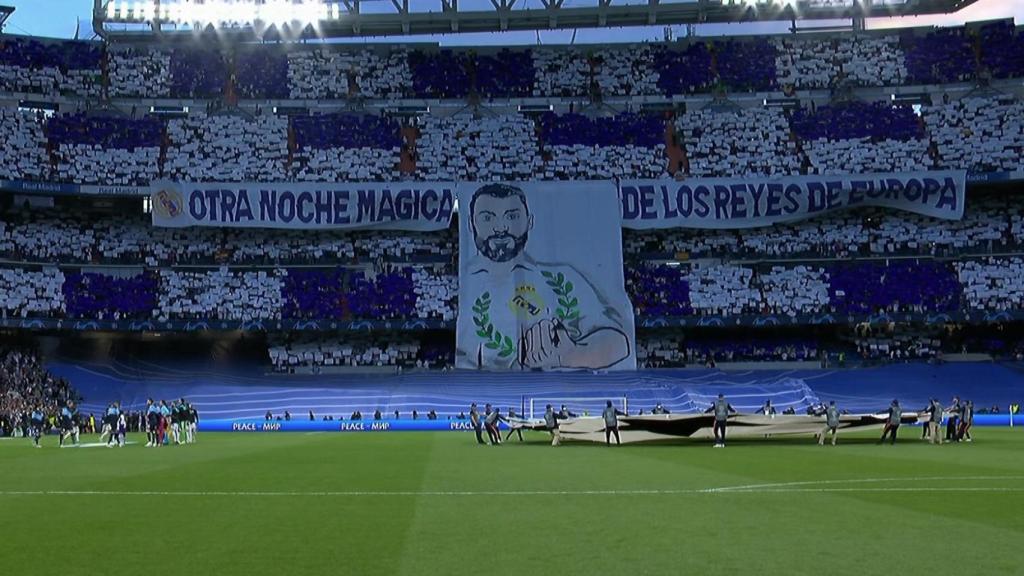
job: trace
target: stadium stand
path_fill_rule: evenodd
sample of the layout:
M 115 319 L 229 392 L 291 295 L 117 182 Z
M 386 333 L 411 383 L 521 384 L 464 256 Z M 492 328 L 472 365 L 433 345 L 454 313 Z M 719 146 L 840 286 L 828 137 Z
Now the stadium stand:
M 575 48 L 563 49 L 550 49 L 538 48 L 533 51 L 534 66 L 536 75 L 536 85 L 533 90 L 533 96 L 540 96 L 570 97 L 587 95 L 591 88 L 591 65 L 585 55 Z
M 170 56 L 167 52 L 140 47 L 127 46 L 112 48 L 107 52 L 108 58 L 109 94 L 113 97 L 167 97 L 171 96 Z
M 925 120 L 929 127 L 938 152 L 939 164 L 943 167 L 961 169 L 977 172 L 991 172 L 1020 170 L 1024 156 L 1024 123 L 1019 121 L 1024 113 L 1024 104 L 1007 97 L 988 98 L 982 97 L 968 97 L 956 101 L 922 109 Z
M 0 346 L 0 372 L 4 377 L 0 379 L 0 431 L 9 436 L 17 426 L 28 427 L 27 417 L 30 410 L 35 407 L 41 408 L 51 415 L 70 400 L 79 401 L 80 396 L 67 380 L 54 377 L 44 366 L 42 358 L 36 352 L 24 347 Z M 18 432 L 23 434 L 25 430 L 21 428 Z
M 276 182 L 285 180 L 289 155 L 288 144 L 288 119 L 264 113 L 250 118 L 243 113 L 210 115 L 200 112 L 171 120 L 167 124 L 168 141 L 163 168 L 163 176 L 176 180 L 189 181 L 242 182 Z
M 689 174 L 696 176 L 715 176 L 722 177 L 760 175 L 777 175 L 800 174 L 803 164 L 786 117 L 781 111 L 757 108 L 718 110 L 704 108 L 698 111 L 688 111 L 677 118 L 677 129 L 684 143 L 689 163 Z
M 691 94 L 705 91 L 710 88 L 714 80 L 712 72 L 712 56 L 705 43 L 690 44 L 684 49 L 677 49 L 673 47 L 663 46 L 655 50 L 653 62 L 658 74 L 658 85 L 664 94 L 668 96 Z
M 1001 311 L 1019 309 L 1024 305 L 1024 259 L 1017 257 L 1010 258 L 990 258 L 980 261 L 975 260 L 955 263 L 958 278 L 963 288 L 964 296 L 967 306 L 978 309 Z
M 665 130 L 663 120 L 651 115 L 623 113 L 612 117 L 593 118 L 575 113 L 560 115 L 546 113 L 539 119 L 539 130 L 545 163 L 543 179 L 604 179 L 628 175 L 641 178 L 657 178 L 666 174 L 667 162 L 665 155 Z
M 417 338 L 411 335 L 365 336 L 353 336 L 325 337 L 309 336 L 289 337 L 273 333 L 268 340 L 268 354 L 274 370 L 282 372 L 294 372 L 304 368 L 323 372 L 355 367 L 396 367 L 402 369 L 447 369 L 454 364 L 454 348 L 450 346 L 445 349 L 427 339 Z
M 782 37 L 595 47 L 539 47 L 492 50 L 262 45 L 242 49 L 120 46 L 5 38 L 0 51 L 0 90 L 52 96 L 189 99 L 189 113 L 163 119 L 140 107 L 62 107 L 60 114 L 0 106 L 0 178 L 141 187 L 158 178 L 239 182 L 457 180 L 664 178 L 674 157 L 685 175 L 701 177 L 854 173 L 956 168 L 978 173 L 1020 171 L 1024 147 L 1021 105 L 1013 94 L 950 87 L 986 74 L 995 79 L 1022 77 L 1018 30 L 1005 22 L 973 28 L 877 34 Z M 284 320 L 337 321 L 454 320 L 457 306 L 456 243 L 453 233 L 154 229 L 145 215 L 12 209 L 0 212 L 0 275 L 3 317 L 261 322 Z M 1024 204 L 994 195 L 970 197 L 963 221 L 949 222 L 879 209 L 854 209 L 805 221 L 745 230 L 624 232 L 627 285 L 638 317 L 719 317 L 1021 310 L 1019 246 L 1024 235 Z M 935 358 L 951 344 L 935 334 L 904 331 L 816 341 L 783 337 L 679 344 L 678 335 L 643 339 L 647 366 L 680 366 L 704 358 L 813 360 L 831 350 L 861 351 L 863 358 Z M 337 352 L 351 338 L 283 335 L 272 347 L 278 371 L 322 365 L 449 366 L 452 348 L 399 332 Z M 850 95 L 846 88 L 907 86 L 933 83 L 932 100 L 917 107 Z M 757 106 L 742 93 L 795 90 L 833 89 L 830 102 L 807 98 L 795 110 Z M 534 116 L 495 101 L 526 96 L 592 98 L 588 106 L 558 102 L 551 112 Z M 438 110 L 404 117 L 361 104 L 362 100 L 392 101 L 409 97 L 443 100 Z M 667 113 L 636 112 L 641 96 L 710 94 Z M 269 101 L 289 99 L 354 101 L 341 112 L 327 105 L 278 115 Z M 469 113 L 457 111 L 470 98 Z
M 271 47 L 262 47 L 239 51 L 235 55 L 233 68 L 235 72 L 235 86 L 240 97 L 251 99 L 286 99 L 291 97 L 291 89 L 289 85 L 289 56 L 285 51 Z
M 905 63 L 907 71 L 907 81 L 912 84 L 934 84 L 962 82 L 974 79 L 976 72 L 976 64 L 973 44 L 971 39 L 964 28 L 944 28 L 921 35 L 917 35 L 910 31 L 905 32 L 901 39 L 905 55 Z
M 65 278 L 62 272 L 54 267 L 36 271 L 17 268 L 0 268 L 0 313 L 4 317 L 43 317 L 63 314 L 66 308 L 61 289 L 65 282 Z
M 154 315 L 160 322 L 175 319 L 225 320 L 255 321 L 281 319 L 281 280 L 279 276 L 265 271 L 233 272 L 223 268 L 212 272 L 184 272 L 172 270 L 159 271 L 160 295 Z
M 160 121 L 152 117 L 134 118 L 107 116 L 92 116 L 77 114 L 53 116 L 44 127 L 49 145 L 54 148 L 57 162 L 54 176 L 58 181 L 93 184 L 120 185 L 146 185 L 158 176 L 163 127 Z
M 46 150 L 46 142 L 41 114 L 4 107 L 0 107 L 0 129 L 5 136 L 0 143 L 0 177 L 8 179 L 18 179 L 44 181 L 50 176 L 50 168 Z
M 43 41 L 28 38 L 6 37 L 0 40 L 0 89 L 9 92 L 36 94 L 46 96 L 65 95 L 90 98 L 100 96 L 102 88 L 102 64 L 104 49 L 101 44 L 92 42 Z
M 312 116 L 296 116 L 292 120 L 295 142 L 293 174 L 297 181 L 358 181 L 391 180 L 398 178 L 397 164 L 401 148 L 400 128 L 397 122 L 387 118 L 364 115 L 338 113 Z
M 458 115 L 445 117 L 430 115 L 420 119 L 420 136 L 417 140 L 417 173 L 423 180 L 475 180 L 484 181 L 504 179 L 512 180 L 529 178 L 543 169 L 533 121 L 520 115 L 481 116 Z
M 289 96 L 296 99 L 344 99 L 354 97 L 388 99 L 405 96 L 407 89 L 412 83 L 412 75 L 408 62 L 408 52 L 399 49 L 383 52 L 372 50 L 340 51 L 321 49 L 317 50 L 294 50 L 288 53 L 287 67 Z
M 618 48 L 597 50 L 594 54 L 593 59 L 595 65 L 594 80 L 602 96 L 633 96 L 657 94 L 660 75 L 651 65 L 656 48 L 646 44 L 627 49 Z
M 1024 35 L 1017 31 L 1012 22 L 1002 21 L 985 25 L 979 31 L 980 65 L 990 74 L 997 79 L 1016 78 L 1024 77 Z
M 798 110 L 793 117 L 793 130 L 803 141 L 803 148 L 808 158 L 810 173 L 833 174 L 918 171 L 932 167 L 923 127 L 911 108 L 906 106 L 893 106 L 883 103 L 869 103 L 851 102 L 845 104 L 819 107 L 814 111 Z
M 776 67 L 779 85 L 805 89 L 833 88 L 842 85 L 869 86 L 889 86 L 903 84 L 907 76 L 905 58 L 898 35 L 876 36 L 847 36 L 828 38 L 802 39 L 780 38 L 772 39 L 776 49 Z
M 89 319 L 145 319 L 151 316 L 157 302 L 158 280 L 154 274 L 144 272 L 131 275 L 113 275 L 90 272 L 73 272 L 66 274 L 61 288 L 68 318 Z

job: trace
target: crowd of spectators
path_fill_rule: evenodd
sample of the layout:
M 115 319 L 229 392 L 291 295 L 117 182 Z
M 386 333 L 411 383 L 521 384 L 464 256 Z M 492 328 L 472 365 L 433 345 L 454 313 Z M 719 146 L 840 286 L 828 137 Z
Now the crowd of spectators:
M 144 47 L 120 46 L 107 49 L 108 62 L 109 92 L 110 97 L 145 97 L 154 98 L 169 97 L 171 93 L 171 57 L 168 52 Z
M 774 266 L 761 272 L 752 267 L 706 262 L 698 265 L 686 266 L 641 266 L 626 268 L 626 286 L 638 315 L 655 316 L 735 316 L 753 314 L 775 314 L 790 315 L 816 313 L 829 307 L 829 279 L 825 269 L 801 265 L 790 267 Z
M 924 34 L 918 34 L 908 31 L 902 35 L 901 42 L 907 74 L 907 81 L 914 84 L 936 84 L 962 82 L 974 79 L 977 69 L 973 39 L 965 28 L 943 28 Z
M 154 117 L 133 118 L 117 116 L 95 116 L 76 112 L 75 114 L 53 116 L 45 125 L 45 133 L 49 146 L 53 148 L 57 166 L 52 177 L 61 182 L 114 185 L 146 185 L 158 177 L 164 124 Z
M 287 180 L 286 170 L 289 158 L 288 141 L 288 121 L 286 117 L 269 114 L 250 116 L 239 113 L 208 115 L 202 111 L 170 120 L 167 124 L 167 136 L 168 140 L 163 168 L 163 177 L 183 181 L 244 182 L 277 182 Z
M 17 428 L 19 434 L 23 434 L 28 424 L 29 413 L 34 409 L 39 408 L 48 416 L 53 416 L 70 401 L 77 401 L 81 399 L 70 383 L 61 378 L 56 378 L 46 370 L 37 354 L 28 349 L 18 347 L 0 346 L 0 436 L 11 436 Z
M 980 62 L 982 66 L 992 77 L 1001 79 L 1010 78 L 1024 77 L 1024 33 L 1018 33 L 1012 22 L 1008 21 L 1001 21 L 985 25 L 979 31 Z
M 625 113 L 610 117 L 592 117 L 573 113 L 558 115 L 547 113 L 539 119 L 539 136 L 545 161 L 542 178 L 550 180 L 559 179 L 608 179 L 628 175 L 641 178 L 656 178 L 666 175 L 667 161 L 665 154 L 665 122 L 655 115 Z
M 776 68 L 779 85 L 805 89 L 834 88 L 843 85 L 866 86 L 889 86 L 903 84 L 908 74 L 899 37 L 894 35 L 878 36 L 851 35 L 825 38 L 777 38 L 773 40 L 776 48 Z
M 688 110 L 671 119 L 657 114 L 590 110 L 586 114 L 549 112 L 536 116 L 474 108 L 472 114 L 427 114 L 399 121 L 394 117 L 351 112 L 343 113 L 279 115 L 260 108 L 224 108 L 214 112 L 199 109 L 166 120 L 152 114 L 128 114 L 111 110 L 54 114 L 0 107 L 0 128 L 10 135 L 0 146 L 0 176 L 11 179 L 111 185 L 144 185 L 158 178 L 189 180 L 334 182 L 456 179 L 461 180 L 531 179 L 547 180 L 667 177 L 674 153 L 689 176 L 730 177 L 754 175 L 837 174 L 953 169 L 981 172 L 1020 171 L 1024 166 L 1024 105 L 1010 97 L 973 97 L 916 108 L 884 102 L 844 102 L 784 112 L 773 108 L 741 108 L 727 102 Z
M 813 258 L 837 258 L 893 255 L 952 256 L 966 254 L 981 254 L 1019 249 L 1024 239 L 1024 206 L 1012 198 L 974 196 L 969 200 L 962 221 L 940 221 L 917 214 L 871 208 L 837 212 L 798 222 L 744 230 L 698 230 L 680 229 L 645 231 L 625 230 L 623 234 L 624 250 L 627 255 L 646 259 L 717 258 L 725 256 L 742 259 Z
M 115 47 L 107 50 L 109 94 L 113 97 L 168 98 L 218 98 L 224 95 L 230 76 L 229 65 L 219 47 L 215 45 L 197 46 L 171 48 L 152 46 Z
M 416 141 L 416 175 L 425 180 L 528 180 L 541 170 L 543 164 L 541 158 L 533 121 L 516 113 L 490 116 L 457 115 L 449 116 L 428 115 L 419 119 L 419 135 Z
M 715 367 L 718 362 L 761 362 L 818 361 L 820 346 L 812 339 L 781 336 L 722 336 L 718 337 L 712 336 L 691 340 L 682 335 L 654 334 L 637 337 L 637 358 L 638 368 Z
M 212 42 L 194 46 L 105 46 L 98 42 L 52 41 L 10 37 L 0 42 L 0 87 L 9 91 L 94 97 L 108 93 L 111 97 L 214 98 L 225 95 L 230 83 L 240 97 L 257 99 L 462 98 L 473 93 L 489 98 L 532 96 L 569 97 L 593 95 L 608 97 L 688 94 L 723 87 L 732 91 L 751 91 L 947 83 L 973 80 L 982 73 L 998 79 L 1024 76 L 1022 37 L 1008 20 L 977 27 L 800 37 L 756 37 L 722 40 L 690 39 L 681 42 L 592 47 L 537 47 L 493 50 L 382 47 L 263 45 L 232 48 Z
M 63 284 L 61 288 L 66 309 L 66 316 L 73 319 L 124 320 L 144 320 L 152 317 L 157 304 L 158 294 L 158 279 L 155 274 L 144 272 L 131 275 L 115 275 L 93 272 L 70 272 L 65 275 Z
M 265 271 L 232 272 L 224 267 L 215 271 L 203 272 L 190 272 L 163 269 L 159 271 L 160 294 L 154 314 L 156 319 L 162 321 L 188 319 L 241 321 L 246 322 L 281 319 L 282 306 L 282 281 L 279 275 Z
M 356 96 L 363 98 L 386 99 L 403 97 L 408 86 L 412 85 L 412 75 L 408 61 L 408 52 L 400 49 L 384 52 L 373 50 L 319 50 L 295 50 L 288 53 L 287 68 L 289 94 L 290 98 L 321 99 L 344 99 Z
M 832 311 L 845 314 L 873 314 L 881 312 L 954 312 L 960 308 L 963 291 L 952 265 L 943 262 L 898 260 L 889 262 L 861 261 L 834 265 L 829 272 L 829 292 Z
M 677 118 L 677 130 L 686 150 L 690 175 L 700 177 L 738 177 L 756 175 L 770 176 L 800 174 L 803 164 L 787 118 L 781 110 L 732 108 L 724 110 L 707 108 L 699 110 L 689 110 Z
M 808 173 L 837 174 L 884 172 L 902 172 L 926 170 L 932 166 L 923 124 L 909 106 L 894 106 L 883 102 L 865 103 L 855 101 L 833 106 L 822 106 L 810 111 L 803 109 L 797 111 L 792 118 L 793 131 L 802 141 L 809 165 Z
M 399 124 L 393 119 L 377 116 L 339 113 L 333 114 L 294 117 L 292 121 L 295 143 L 293 177 L 300 181 L 364 181 L 393 180 L 398 177 L 398 164 L 402 143 Z
M 181 229 L 153 227 L 146 215 L 99 213 L 74 214 L 58 210 L 54 211 L 17 211 L 0 214 L 0 257 L 24 262 L 78 264 L 125 264 L 155 266 L 184 265 L 210 265 L 345 264 L 387 262 L 453 262 L 455 241 L 453 229 L 437 232 L 351 231 L 329 230 L 307 231 L 198 228 Z
M 1007 171 L 1020 170 L 1024 151 L 1024 103 L 1005 97 L 969 97 L 951 102 L 923 108 L 924 119 L 937 149 L 939 166 L 976 172 Z
M 975 309 L 999 311 L 1020 309 L 1024 304 L 1024 259 L 1017 257 L 1008 258 L 988 258 L 984 260 L 972 260 L 955 263 L 958 279 L 963 288 L 965 302 L 968 307 Z
M 951 265 L 934 261 L 900 260 L 885 262 L 871 260 L 832 264 L 822 267 L 803 265 L 757 267 L 706 261 L 689 265 L 643 265 L 627 269 L 626 286 L 638 315 L 655 316 L 681 316 L 690 315 L 723 317 L 766 314 L 791 316 L 827 312 L 846 314 L 869 314 L 903 312 L 950 312 L 960 310 L 963 290 Z
M 91 98 L 101 95 L 103 83 L 102 73 L 104 48 L 100 43 L 70 41 L 43 41 L 27 38 L 8 37 L 0 40 L 0 90 L 11 92 L 47 96 L 57 96 L 62 95 Z
M 533 91 L 534 96 L 571 97 L 588 95 L 591 90 L 592 67 L 588 56 L 578 48 L 570 47 L 565 49 L 551 49 L 539 48 L 532 50 L 537 81 Z
M 268 337 L 268 353 L 273 370 L 284 372 L 294 372 L 305 369 L 313 372 L 346 369 L 357 367 L 395 367 L 401 369 L 448 369 L 454 364 L 454 347 L 450 341 L 445 345 L 440 345 L 427 338 L 420 338 L 407 334 L 357 335 L 349 334 L 336 336 L 316 335 L 287 335 L 273 334 Z
M 51 170 L 46 148 L 46 139 L 43 128 L 44 120 L 42 113 L 22 110 L 0 106 L 0 131 L 4 136 L 0 141 L 0 179 L 22 179 L 40 181 L 48 178 Z
M 65 280 L 64 274 L 58 268 L 48 268 L 40 270 L 30 270 L 19 268 L 0 268 L 0 317 L 9 318 L 51 317 L 64 315 L 65 303 L 61 290 Z

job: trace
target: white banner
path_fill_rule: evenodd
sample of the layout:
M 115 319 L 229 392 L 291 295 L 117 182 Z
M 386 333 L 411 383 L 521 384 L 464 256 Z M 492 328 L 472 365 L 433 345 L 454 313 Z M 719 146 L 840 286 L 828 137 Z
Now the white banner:
M 458 192 L 460 211 L 460 282 L 456 362 L 457 368 L 503 370 L 636 369 L 633 310 L 624 286 L 619 205 L 614 184 L 609 182 L 545 182 L 459 185 Z
M 715 229 L 756 227 L 811 218 L 831 211 L 858 206 L 876 206 L 904 210 L 942 219 L 959 219 L 963 217 L 966 175 L 965 171 L 934 171 L 890 174 L 875 174 L 848 176 L 811 176 L 728 178 L 695 178 L 682 181 L 652 180 L 627 180 L 620 183 L 620 199 L 622 207 L 622 226 L 634 229 L 648 229 L 682 227 Z
M 155 226 L 168 227 L 206 226 L 215 227 L 314 229 L 367 228 L 425 231 L 443 230 L 449 226 L 454 208 L 455 184 L 450 182 L 368 183 L 315 183 L 235 184 L 213 183 L 161 182 L 152 185 L 152 221 Z

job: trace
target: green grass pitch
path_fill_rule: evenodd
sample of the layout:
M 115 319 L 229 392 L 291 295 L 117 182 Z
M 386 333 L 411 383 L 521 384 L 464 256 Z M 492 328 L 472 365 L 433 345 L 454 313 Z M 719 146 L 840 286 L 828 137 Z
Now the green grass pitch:
M 722 451 L 697 442 L 611 448 L 573 442 L 553 449 L 539 432 L 500 447 L 478 446 L 470 433 L 201 434 L 197 445 L 151 449 L 141 447 L 57 449 L 53 436 L 38 450 L 22 439 L 0 440 L 0 574 L 76 573 L 228 575 L 281 574 L 696 574 L 837 575 L 892 574 L 1024 574 L 1024 430 L 976 428 L 974 444 L 934 446 L 919 441 L 920 428 L 904 428 L 897 446 L 876 446 L 866 433 L 841 438 L 839 447 L 820 447 L 805 438 L 735 441 Z

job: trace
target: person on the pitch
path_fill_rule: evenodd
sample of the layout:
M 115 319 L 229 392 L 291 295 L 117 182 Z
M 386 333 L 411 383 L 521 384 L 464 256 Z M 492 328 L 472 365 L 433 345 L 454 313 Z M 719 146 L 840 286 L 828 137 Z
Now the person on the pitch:
M 156 446 L 157 440 L 157 432 L 160 415 L 159 407 L 155 404 L 152 398 L 147 399 L 146 420 L 147 442 L 146 447 L 152 447 Z
M 197 428 L 199 421 L 198 413 L 194 405 L 186 401 L 188 418 L 187 441 L 190 444 L 194 443 L 197 435 Z
M 43 431 L 45 416 L 42 409 L 37 406 L 32 410 L 30 417 L 30 433 L 36 448 L 41 448 L 41 438 Z
M 924 414 L 928 416 L 928 419 L 922 427 L 922 434 L 921 439 L 924 440 L 930 437 L 931 427 L 931 417 L 933 413 L 936 399 L 931 398 L 927 406 L 919 411 L 919 414 Z
M 878 442 L 879 445 L 884 442 L 887 436 L 891 434 L 891 439 L 890 444 L 894 446 L 897 436 L 897 432 L 901 422 L 902 414 L 902 410 L 897 399 L 894 399 L 888 411 L 888 416 L 886 424 L 883 430 L 882 436 Z
M 949 415 L 947 423 L 945 438 L 945 442 L 957 441 L 957 432 L 959 425 L 962 408 L 960 398 L 956 395 L 953 399 L 953 404 L 946 409 Z
M 169 437 L 168 430 L 170 423 L 170 419 L 171 411 L 167 404 L 166 400 L 161 400 L 159 407 L 158 431 L 158 439 L 157 446 L 167 445 L 169 442 Z
M 831 444 L 835 447 L 837 440 L 837 432 L 840 416 L 840 412 L 833 399 L 829 404 L 825 411 L 826 425 L 819 434 L 818 445 L 824 445 L 826 435 L 831 433 Z
M 78 415 L 73 401 L 68 401 L 66 405 L 61 409 L 60 418 L 60 429 L 59 446 L 63 447 L 64 442 L 67 438 L 71 438 L 73 446 L 78 444 L 78 435 L 77 421 Z
M 725 447 L 726 429 L 726 425 L 729 414 L 738 413 L 725 398 L 723 394 L 719 393 L 717 400 L 704 413 L 714 413 L 714 423 L 713 427 L 714 439 L 714 447 Z
M 505 437 L 505 441 L 509 440 L 513 433 L 516 433 L 520 442 L 524 441 L 523 440 L 519 419 L 513 408 L 509 407 L 507 416 L 510 428 Z
M 499 422 L 508 420 L 501 416 L 499 411 L 492 408 L 491 404 L 486 404 L 485 408 L 484 425 L 491 443 L 491 445 L 501 445 L 501 437 L 499 429 Z
M 552 437 L 552 446 L 560 446 L 560 434 L 558 420 L 557 416 L 554 411 L 551 404 L 547 404 L 544 417 L 545 425 Z
M 604 420 L 605 426 L 606 445 L 610 445 L 611 436 L 614 435 L 616 440 L 616 444 L 620 446 L 621 442 L 617 417 L 625 414 L 614 407 L 611 400 L 608 400 L 602 414 Z
M 124 412 L 119 412 L 117 422 L 115 428 L 115 435 L 117 439 L 117 443 L 118 447 L 124 447 L 126 443 L 127 423 L 127 419 Z
M 938 399 L 933 398 L 930 406 L 928 410 L 929 418 L 926 428 L 929 435 L 931 443 L 937 445 L 943 443 L 940 434 L 940 430 L 943 413 L 943 409 Z
M 470 412 L 469 416 L 471 424 L 475 433 L 478 444 L 482 445 L 486 444 L 482 437 L 482 422 L 476 404 L 472 403 L 470 408 Z
M 971 442 L 972 440 L 970 433 L 970 430 L 973 424 L 974 409 L 973 408 L 973 401 L 969 400 L 963 402 L 961 407 L 962 409 L 960 423 L 957 436 L 959 441 Z
M 103 420 L 104 424 L 103 433 L 100 437 L 100 441 L 102 441 L 104 435 L 109 435 L 106 446 L 110 447 L 114 443 L 116 443 L 116 428 L 121 412 L 117 403 L 115 402 L 110 405 L 107 409 Z

